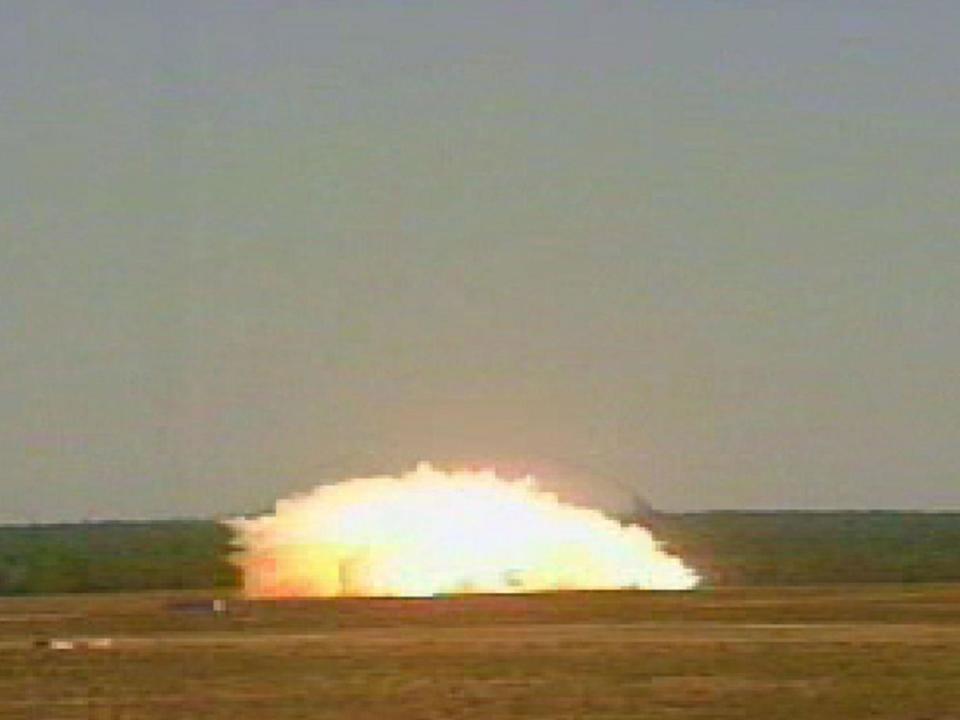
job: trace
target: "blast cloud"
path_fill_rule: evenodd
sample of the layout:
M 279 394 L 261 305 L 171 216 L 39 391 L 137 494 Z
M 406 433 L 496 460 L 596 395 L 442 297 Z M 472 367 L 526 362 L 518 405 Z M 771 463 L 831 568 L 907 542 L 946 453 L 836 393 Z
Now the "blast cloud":
M 490 471 L 445 472 L 423 464 L 402 476 L 361 478 L 316 487 L 311 492 L 278 501 L 272 514 L 229 522 L 236 535 L 236 562 L 242 570 L 245 593 L 253 597 L 342 596 L 425 596 L 453 593 L 482 592 L 500 593 L 581 589 L 688 589 L 697 585 L 698 575 L 678 558 L 664 552 L 646 528 L 617 523 L 596 510 L 563 503 L 553 494 L 539 489 L 535 479 L 503 480 Z

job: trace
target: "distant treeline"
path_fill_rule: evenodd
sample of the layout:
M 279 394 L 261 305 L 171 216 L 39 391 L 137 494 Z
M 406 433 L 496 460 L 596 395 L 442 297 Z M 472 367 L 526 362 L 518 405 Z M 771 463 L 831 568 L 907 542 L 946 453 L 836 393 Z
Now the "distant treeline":
M 668 548 L 699 569 L 709 586 L 894 582 L 960 582 L 960 513 L 838 512 L 713 512 L 690 514 L 646 514 L 641 522 L 651 527 Z M 240 579 L 228 560 L 231 533 L 215 521 L 198 521 L 114 522 L 67 525 L 0 527 L 0 595 L 164 589 L 203 589 L 236 587 Z
M 652 515 L 646 523 L 666 545 L 700 571 L 708 585 L 802 585 L 835 583 L 932 582 L 960 581 L 960 513 L 909 513 L 885 512 L 717 512 L 690 514 Z
M 0 527 L 0 595 L 226 587 L 237 585 L 238 580 L 235 570 L 228 562 L 230 531 L 213 521 L 164 521 L 160 522 L 112 522 L 60 525 Z

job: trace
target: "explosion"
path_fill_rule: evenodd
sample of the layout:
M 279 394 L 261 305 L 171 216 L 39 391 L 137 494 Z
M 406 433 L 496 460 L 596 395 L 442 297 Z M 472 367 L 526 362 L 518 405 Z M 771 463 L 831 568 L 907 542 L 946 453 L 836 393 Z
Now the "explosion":
M 254 597 L 352 596 L 426 596 L 455 593 L 504 593 L 558 590 L 635 588 L 676 590 L 694 588 L 699 576 L 679 559 L 664 552 L 646 528 L 618 523 L 596 510 L 563 503 L 554 494 L 540 490 L 532 476 L 510 482 L 489 471 L 445 472 L 423 464 L 400 477 L 359 478 L 317 487 L 309 493 L 277 501 L 274 512 L 258 518 L 231 520 L 238 549 L 234 559 L 242 571 L 245 594 Z

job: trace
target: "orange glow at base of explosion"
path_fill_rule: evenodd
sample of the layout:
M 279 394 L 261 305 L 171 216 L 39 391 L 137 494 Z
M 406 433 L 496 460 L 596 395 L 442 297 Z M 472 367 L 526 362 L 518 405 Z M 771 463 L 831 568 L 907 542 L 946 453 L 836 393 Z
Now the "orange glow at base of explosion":
M 563 503 L 555 495 L 538 489 L 534 479 L 504 480 L 489 471 L 445 472 L 424 464 L 399 477 L 360 478 L 317 487 L 311 492 L 278 501 L 273 513 L 258 518 L 229 520 L 238 549 L 234 559 L 242 571 L 245 594 L 254 597 L 356 596 L 425 596 L 468 592 L 500 593 L 587 589 L 692 589 L 699 576 L 679 559 L 664 552 L 646 528 L 618 523 L 596 510 Z

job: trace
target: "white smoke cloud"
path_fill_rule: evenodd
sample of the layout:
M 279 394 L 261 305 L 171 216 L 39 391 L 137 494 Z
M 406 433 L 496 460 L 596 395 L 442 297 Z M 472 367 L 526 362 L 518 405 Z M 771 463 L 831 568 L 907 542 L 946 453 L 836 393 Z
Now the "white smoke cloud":
M 538 489 L 535 479 L 503 480 L 490 471 L 445 472 L 424 464 L 399 477 L 359 478 L 317 487 L 308 493 L 277 501 L 273 514 L 230 521 L 239 548 L 235 560 L 242 571 L 246 594 L 263 597 L 356 595 L 417 596 L 467 592 L 515 592 L 572 589 L 686 589 L 696 586 L 698 575 L 679 559 L 664 552 L 647 529 L 637 526 L 624 526 L 596 510 L 563 503 L 554 494 Z

